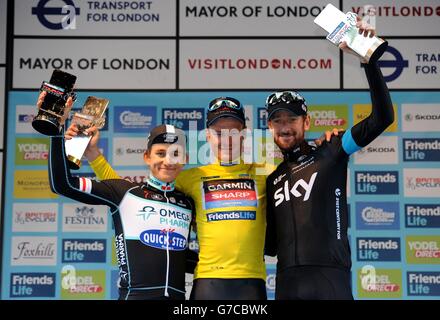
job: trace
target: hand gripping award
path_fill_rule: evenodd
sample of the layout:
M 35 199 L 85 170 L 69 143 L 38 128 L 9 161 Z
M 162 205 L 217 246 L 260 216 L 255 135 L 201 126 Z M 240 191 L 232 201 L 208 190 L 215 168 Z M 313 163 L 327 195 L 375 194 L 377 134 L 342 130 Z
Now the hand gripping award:
M 314 20 L 314 22 L 329 33 L 326 38 L 335 45 L 339 45 L 344 40 L 351 49 L 368 63 L 377 61 L 385 51 L 388 45 L 387 41 L 384 40 L 375 36 L 371 37 L 366 37 L 359 33 L 359 29 L 356 27 L 357 15 L 352 12 L 348 12 L 345 14 L 331 4 L 328 4 L 324 9 Z
M 105 125 L 105 112 L 109 103 L 109 99 L 100 98 L 89 96 L 86 101 L 81 111 L 82 112 L 76 112 L 72 117 L 72 121 L 77 127 L 79 131 L 77 136 L 69 140 L 65 140 L 65 148 L 68 161 L 71 169 L 79 169 L 81 165 L 81 160 L 86 149 L 92 137 L 85 134 L 85 130 L 91 127 L 96 126 L 99 130 Z
M 76 80 L 76 76 L 70 74 L 59 70 L 54 70 L 49 82 L 43 81 L 39 92 L 47 92 L 44 100 L 39 108 L 38 113 L 34 118 L 32 122 L 33 128 L 40 133 L 49 136 L 55 136 L 60 134 L 62 126 L 68 114 L 69 110 L 66 110 L 66 103 L 69 97 L 72 97 L 74 102 L 76 99 L 76 94 L 72 91 Z

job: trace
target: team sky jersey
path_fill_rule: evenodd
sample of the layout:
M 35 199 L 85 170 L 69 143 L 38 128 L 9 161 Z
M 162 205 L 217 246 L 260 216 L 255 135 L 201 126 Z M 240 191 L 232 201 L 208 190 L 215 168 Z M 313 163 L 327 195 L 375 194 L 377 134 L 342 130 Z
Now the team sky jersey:
M 266 220 L 266 196 L 265 183 L 267 175 L 273 171 L 274 167 L 251 164 L 240 164 L 229 166 L 223 166 L 219 164 L 213 164 L 183 171 L 176 180 L 176 187 L 195 200 L 196 214 L 197 236 L 199 244 L 199 260 L 194 273 L 194 278 L 266 278 L 265 266 L 263 258 Z M 100 179 L 118 178 L 116 174 L 102 156 L 91 163 L 92 168 Z
M 174 189 L 173 184 L 164 184 L 150 176 L 147 184 L 138 184 L 120 179 L 99 182 L 84 178 L 78 178 L 72 177 L 68 169 L 65 156 L 63 139 L 59 137 L 51 138 L 49 169 L 49 178 L 52 191 L 83 203 L 110 206 L 115 229 L 115 239 L 116 251 L 120 272 L 120 287 L 124 293 L 124 298 L 157 298 L 165 296 L 178 299 L 184 299 L 185 287 L 185 270 L 187 254 L 187 245 L 190 227 L 194 211 L 194 202 L 182 193 Z
M 365 119 L 347 131 L 342 136 L 332 137 L 331 142 L 324 142 L 320 147 L 314 148 L 304 142 L 285 155 L 285 161 L 267 178 L 267 192 L 268 198 L 267 225 L 266 254 L 278 256 L 277 273 L 287 268 L 297 266 L 329 266 L 349 269 L 351 265 L 351 258 L 349 245 L 347 237 L 347 211 L 346 188 L 347 170 L 349 155 L 367 145 L 388 127 L 393 121 L 394 115 L 391 100 L 380 70 L 376 65 L 364 65 L 371 91 L 372 105 L 372 113 Z

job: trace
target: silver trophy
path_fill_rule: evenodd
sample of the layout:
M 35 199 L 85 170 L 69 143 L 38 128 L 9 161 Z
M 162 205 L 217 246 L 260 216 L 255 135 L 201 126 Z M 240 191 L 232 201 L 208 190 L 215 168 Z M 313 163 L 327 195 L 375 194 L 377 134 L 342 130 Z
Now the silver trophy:
M 72 117 L 71 122 L 75 124 L 79 130 L 78 135 L 71 139 L 65 141 L 65 148 L 68 161 L 71 169 L 79 169 L 81 165 L 81 160 L 88 145 L 92 137 L 84 133 L 85 130 L 91 127 L 95 126 L 100 130 L 105 124 L 105 112 L 109 103 L 109 99 L 100 98 L 89 96 L 86 101 L 81 111 L 82 112 L 76 112 Z
M 350 12 L 344 13 L 331 4 L 327 4 L 323 11 L 314 19 L 314 22 L 329 33 L 327 39 L 334 44 L 338 46 L 341 42 L 346 41 L 348 46 L 368 63 L 377 61 L 385 51 L 388 45 L 387 41 L 375 36 L 371 37 L 366 37 L 359 33 L 359 29 L 356 27 L 357 17 L 356 13 Z

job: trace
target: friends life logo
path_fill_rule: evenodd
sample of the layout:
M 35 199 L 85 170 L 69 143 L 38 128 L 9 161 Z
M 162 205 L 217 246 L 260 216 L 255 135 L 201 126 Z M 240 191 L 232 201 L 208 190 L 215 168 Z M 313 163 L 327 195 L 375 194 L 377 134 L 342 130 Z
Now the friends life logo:
M 403 161 L 413 162 L 418 161 L 440 161 L 440 138 L 431 138 L 417 139 L 403 139 Z
M 12 273 L 10 279 L 10 298 L 46 298 L 55 297 L 55 289 L 56 277 L 55 273 Z
M 408 296 L 435 296 L 440 297 L 440 272 L 422 271 L 424 272 L 416 272 L 407 272 L 407 292 Z
M 106 239 L 63 239 L 62 246 L 62 263 L 104 263 L 106 260 Z
M 400 238 L 356 238 L 357 248 L 357 261 L 401 261 L 401 251 Z
M 405 226 L 408 228 L 440 228 L 440 205 L 436 204 L 405 204 Z
M 398 171 L 355 171 L 355 176 L 356 194 L 399 194 Z
M 163 108 L 162 111 L 162 123 L 172 125 L 185 131 L 191 130 L 191 131 L 195 130 L 199 131 L 204 129 L 205 125 L 205 110 L 202 108 L 187 109 L 181 108 Z
M 32 8 L 31 14 L 36 16 L 38 20 L 42 25 L 51 30 L 66 30 L 70 29 L 72 30 L 76 29 L 76 19 L 77 15 L 80 15 L 80 8 L 75 6 L 75 3 L 71 0 L 51 1 L 53 0 L 40 0 L 36 6 Z M 50 3 L 63 2 L 65 5 L 56 7 Z

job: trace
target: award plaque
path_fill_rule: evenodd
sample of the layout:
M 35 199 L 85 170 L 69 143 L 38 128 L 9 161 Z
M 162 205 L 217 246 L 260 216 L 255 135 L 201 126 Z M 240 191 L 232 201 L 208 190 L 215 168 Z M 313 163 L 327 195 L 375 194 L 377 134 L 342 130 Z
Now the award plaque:
M 357 15 L 353 12 L 349 12 L 345 14 L 331 4 L 328 4 L 324 9 L 314 20 L 314 22 L 329 33 L 327 39 L 334 44 L 338 46 L 341 42 L 346 41 L 348 46 L 368 63 L 377 61 L 385 51 L 388 45 L 387 41 L 384 40 L 375 36 L 371 37 L 366 37 L 362 34 L 359 34 L 359 30 L 356 26 L 357 18 L 356 20 Z
M 81 165 L 81 160 L 86 149 L 92 137 L 84 133 L 85 130 L 91 127 L 95 126 L 100 130 L 105 124 L 105 112 L 109 103 L 109 99 L 100 98 L 89 96 L 86 101 L 81 111 L 82 112 L 76 112 L 72 117 L 72 123 L 76 124 L 76 125 L 79 130 L 77 136 L 69 140 L 65 140 L 65 146 L 67 158 L 71 169 L 79 169 Z

